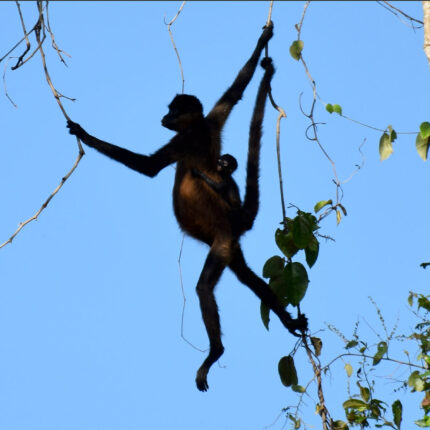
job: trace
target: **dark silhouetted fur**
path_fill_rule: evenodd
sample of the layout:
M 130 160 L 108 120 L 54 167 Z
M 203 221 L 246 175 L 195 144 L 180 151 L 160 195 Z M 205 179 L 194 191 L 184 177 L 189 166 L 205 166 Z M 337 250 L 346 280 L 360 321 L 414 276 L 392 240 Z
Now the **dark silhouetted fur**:
M 251 57 L 240 71 L 230 88 L 225 92 L 205 118 L 201 103 L 196 97 L 188 95 L 177 95 L 169 105 L 169 112 L 162 120 L 162 125 L 177 132 L 170 142 L 149 156 L 138 154 L 98 139 L 88 134 L 79 124 L 68 121 L 70 133 L 77 136 L 88 146 L 142 174 L 153 177 L 166 166 L 176 162 L 176 173 L 173 194 L 174 211 L 180 227 L 191 236 L 209 245 L 210 250 L 199 279 L 196 290 L 199 297 L 203 320 L 209 337 L 210 351 L 197 373 L 196 383 L 199 390 L 204 391 L 208 390 L 207 375 L 212 364 L 217 361 L 224 351 L 222 343 L 218 310 L 214 295 L 214 289 L 225 267 L 229 267 L 243 284 L 249 287 L 280 319 L 286 328 L 295 335 L 307 326 L 306 318 L 292 319 L 265 282 L 252 272 L 245 262 L 238 240 L 239 236 L 251 227 L 258 210 L 258 178 L 261 126 L 267 94 L 274 71 L 268 60 L 263 60 L 262 65 L 266 70 L 260 86 L 251 126 L 246 191 L 242 212 L 248 214 L 239 228 L 232 223 L 231 206 L 213 188 L 200 178 L 193 174 L 193 170 L 201 172 L 216 183 L 222 179 L 217 171 L 217 162 L 220 157 L 222 129 L 232 109 L 241 98 L 246 87 L 254 74 L 261 53 L 273 33 L 273 25 L 265 28 Z

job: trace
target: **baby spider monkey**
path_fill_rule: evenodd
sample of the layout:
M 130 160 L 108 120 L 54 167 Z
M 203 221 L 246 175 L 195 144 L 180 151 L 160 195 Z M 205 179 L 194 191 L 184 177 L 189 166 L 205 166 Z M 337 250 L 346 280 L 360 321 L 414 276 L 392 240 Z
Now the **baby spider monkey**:
M 236 170 L 238 166 L 236 158 L 229 154 L 224 154 L 218 159 L 216 169 L 221 179 L 218 183 L 199 170 L 193 168 L 192 171 L 193 175 L 202 179 L 203 180 L 226 201 L 232 210 L 238 209 L 242 206 L 238 187 L 231 175 Z
M 194 238 L 207 244 L 210 250 L 196 287 L 203 319 L 210 343 L 209 353 L 197 372 L 196 383 L 198 389 L 205 392 L 208 388 L 207 375 L 211 367 L 223 353 L 219 315 L 214 290 L 225 268 L 229 267 L 241 282 L 249 288 L 277 315 L 284 326 L 297 337 L 307 327 L 307 320 L 303 315 L 294 320 L 266 283 L 251 270 L 246 263 L 238 240 L 243 232 L 250 229 L 258 211 L 258 181 L 261 128 L 266 100 L 274 70 L 270 60 L 263 60 L 262 65 L 265 70 L 259 89 L 251 125 L 248 156 L 246 188 L 245 196 L 241 211 L 248 214 L 237 226 L 233 220 L 232 207 L 208 183 L 193 174 L 193 170 L 201 172 L 216 183 L 223 179 L 217 169 L 217 162 L 221 153 L 221 132 L 233 108 L 241 98 L 256 69 L 261 53 L 273 34 L 273 26 L 271 22 L 264 30 L 251 56 L 237 75 L 232 85 L 228 88 L 208 114 L 204 117 L 202 105 L 194 95 L 177 95 L 170 104 L 168 113 L 162 118 L 162 125 L 176 133 L 169 142 L 149 156 L 133 152 L 90 135 L 77 123 L 69 120 L 67 125 L 71 134 L 81 139 L 83 143 L 112 159 L 146 176 L 153 177 L 168 165 L 176 163 L 175 183 L 173 189 L 173 205 L 176 218 L 182 230 Z

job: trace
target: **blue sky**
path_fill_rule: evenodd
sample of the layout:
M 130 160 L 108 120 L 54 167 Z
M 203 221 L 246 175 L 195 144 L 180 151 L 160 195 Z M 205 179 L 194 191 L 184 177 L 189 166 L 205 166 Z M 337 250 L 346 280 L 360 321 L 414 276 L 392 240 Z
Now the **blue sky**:
M 0 250 L 0 429 L 10 430 L 261 429 L 273 422 L 282 407 L 297 404 L 297 395 L 278 381 L 277 361 L 294 347 L 294 340 L 273 317 L 269 333 L 260 321 L 258 300 L 226 270 L 217 288 L 226 352 L 209 374 L 210 391 L 201 394 L 194 385 L 195 372 L 205 356 L 181 339 L 182 296 L 178 265 L 182 236 L 173 215 L 171 197 L 174 169 L 169 166 L 154 179 L 143 177 L 89 149 L 77 170 L 39 218 L 24 229 L 11 244 Z M 334 216 L 323 221 L 321 232 L 333 237 L 337 242 L 322 242 L 319 260 L 310 272 L 311 282 L 302 306 L 309 319 L 311 331 L 324 338 L 323 363 L 342 352 L 343 343 L 325 327 L 328 321 L 350 336 L 358 317 L 369 342 L 379 342 L 371 328 L 382 331 L 368 295 L 374 298 L 391 328 L 399 318 L 399 333 L 406 332 L 415 324 L 406 302 L 409 289 L 426 292 L 430 275 L 418 266 L 428 259 L 429 166 L 416 155 L 414 135 L 399 135 L 392 157 L 381 164 L 378 153 L 379 133 L 325 112 L 323 104 L 317 104 L 316 119 L 327 124 L 319 128 L 322 143 L 335 161 L 340 179 L 347 179 L 362 159 L 357 149 L 364 140 L 365 166 L 345 185 L 343 203 L 349 213 L 337 228 Z M 63 101 L 71 118 L 97 137 L 142 153 L 151 153 L 173 136 L 159 124 L 169 102 L 182 89 L 178 65 L 163 18 L 173 18 L 181 2 L 53 2 L 50 6 L 50 20 L 58 45 L 72 56 L 64 67 L 46 42 L 48 67 L 57 90 L 77 101 Z M 422 49 L 423 30 L 412 30 L 376 2 L 315 2 L 309 7 L 302 32 L 305 56 L 323 101 L 340 104 L 347 116 L 382 129 L 391 124 L 398 132 L 417 131 L 421 121 L 428 121 L 429 68 Z M 19 223 L 32 215 L 72 166 L 77 155 L 76 140 L 66 132 L 65 121 L 46 83 L 38 54 L 21 69 L 6 74 L 8 93 L 19 108 L 15 109 L 3 94 L 0 100 L 2 143 L 0 147 L 1 243 L 11 235 Z M 250 55 L 267 17 L 269 2 L 189 2 L 172 28 L 185 73 L 185 92 L 199 96 L 207 113 Z M 297 106 L 300 92 L 305 109 L 311 104 L 312 93 L 301 64 L 291 58 L 288 51 L 303 10 L 303 2 L 276 2 L 272 13 L 276 31 L 269 48 L 277 70 L 273 83 L 274 98 L 288 112 L 281 134 L 285 200 L 309 212 L 317 201 L 335 197 L 331 166 L 316 145 L 304 138 L 308 122 Z M 276 112 L 269 107 L 265 117 L 261 167 L 261 207 L 253 230 L 241 241 L 250 266 L 259 274 L 266 259 L 278 253 L 273 234 L 281 219 L 275 148 Z M 207 349 L 207 340 L 194 289 L 207 252 L 206 246 L 185 238 L 181 266 L 186 302 L 184 329 L 186 338 L 199 348 Z M 242 190 L 244 186 L 248 128 L 261 70 L 257 71 L 242 100 L 234 110 L 224 130 L 224 151 L 236 156 L 240 165 L 235 177 Z M 0 57 L 23 36 L 14 2 L 0 2 Z M 343 363 L 339 362 L 326 382 L 329 405 L 336 418 L 344 418 L 339 404 L 347 397 Z M 315 391 L 313 387 L 303 412 L 307 423 L 320 426 L 314 411 Z M 303 351 L 297 357 L 300 383 L 305 386 L 312 376 Z M 396 6 L 418 18 L 422 17 L 421 2 L 396 2 Z M 22 4 L 28 29 L 35 23 L 36 4 Z M 408 419 L 419 418 L 418 397 L 409 397 Z M 383 393 L 390 393 L 395 385 L 385 378 L 389 370 L 378 372 Z M 272 428 L 282 428 L 283 419 Z

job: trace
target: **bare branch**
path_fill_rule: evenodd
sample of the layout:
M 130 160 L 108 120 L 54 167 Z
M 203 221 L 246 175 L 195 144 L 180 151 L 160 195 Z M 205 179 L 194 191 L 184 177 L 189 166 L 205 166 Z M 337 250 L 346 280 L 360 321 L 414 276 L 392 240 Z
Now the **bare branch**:
M 186 303 L 186 297 L 183 282 L 181 263 L 182 253 L 185 236 L 185 234 L 183 234 L 180 250 L 178 258 L 178 265 L 180 278 L 180 282 L 183 299 L 183 303 L 181 319 L 181 338 L 194 349 L 200 352 L 206 352 L 206 350 L 200 349 L 200 348 L 196 346 L 187 339 L 184 334 L 184 322 Z
M 8 64 L 11 58 L 13 58 L 14 57 L 10 57 L 6 62 L 4 67 L 3 76 L 3 83 L 5 94 L 8 99 L 15 108 L 19 107 L 14 103 L 14 102 L 9 95 L 7 90 L 6 79 L 6 73 Z
M 177 57 L 179 65 L 182 83 L 182 94 L 184 93 L 184 89 L 185 81 L 184 76 L 183 69 L 179 53 L 176 46 L 171 29 L 172 24 L 175 22 L 182 10 L 186 3 L 186 1 L 183 1 L 177 13 L 172 20 L 168 23 L 165 21 L 173 47 Z
M 55 38 L 50 26 L 48 5 L 50 4 L 47 0 L 46 3 L 46 28 L 48 32 L 50 35 L 52 43 L 52 46 L 56 51 L 61 61 L 67 68 L 68 66 L 64 59 L 62 55 L 61 56 L 62 53 L 70 58 L 71 58 L 71 55 L 64 51 L 59 48 L 55 41 Z M 73 99 L 69 99 L 73 101 L 75 100 Z
M 270 86 L 268 94 L 271 103 L 273 108 L 279 112 L 276 125 L 276 147 L 277 161 L 278 173 L 280 192 L 282 215 L 282 219 L 285 227 L 286 227 L 286 213 L 284 196 L 283 185 L 282 170 L 280 156 L 280 123 L 282 118 L 286 118 L 287 116 L 284 109 L 275 103 L 272 93 L 271 86 Z M 269 3 L 269 10 L 266 25 L 270 24 L 271 20 L 273 5 L 273 0 Z M 265 56 L 268 57 L 269 56 L 268 47 L 268 43 L 265 48 Z
M 400 15 L 406 18 L 410 21 L 410 25 L 413 29 L 418 28 L 421 28 L 424 24 L 423 22 L 410 16 L 404 12 L 400 9 L 396 7 L 392 4 L 387 1 L 383 0 L 381 1 L 377 1 L 377 3 L 388 10 L 400 19 L 402 19 L 398 16 Z M 420 25 L 418 27 L 413 23 L 416 23 Z
M 52 83 L 47 67 L 45 54 L 43 48 L 43 42 L 46 37 L 45 31 L 46 25 L 44 20 L 42 2 L 41 0 L 37 1 L 37 5 L 39 16 L 38 23 L 34 28 L 35 33 L 38 46 L 32 55 L 39 50 L 40 52 L 46 80 L 62 112 L 66 119 L 70 119 L 69 118 L 60 100 L 61 95 L 55 88 Z M 1 248 L 10 243 L 25 226 L 38 218 L 41 213 L 48 205 L 52 199 L 59 191 L 67 180 L 74 172 L 83 156 L 85 154 L 80 140 L 77 137 L 78 153 L 77 159 L 74 164 L 67 174 L 62 178 L 60 183 L 48 197 L 37 212 L 31 217 L 25 221 L 20 223 L 18 229 L 14 232 L 10 238 L 0 245 Z M 24 64 L 30 57 L 26 60 L 20 63 L 20 65 Z M 25 27 L 23 23 L 23 29 L 25 34 Z M 41 31 L 42 33 L 42 39 L 41 36 Z M 20 16 L 22 18 L 21 13 Z

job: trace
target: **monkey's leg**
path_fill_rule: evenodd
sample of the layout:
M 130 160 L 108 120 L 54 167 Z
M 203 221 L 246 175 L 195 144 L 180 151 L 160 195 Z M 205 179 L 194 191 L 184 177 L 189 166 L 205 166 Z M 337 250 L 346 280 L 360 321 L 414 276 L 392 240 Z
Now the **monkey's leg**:
M 224 352 L 224 348 L 221 341 L 221 335 L 220 320 L 217 305 L 214 294 L 214 289 L 225 267 L 225 257 L 221 256 L 213 245 L 206 260 L 196 288 L 199 299 L 203 319 L 210 343 L 210 349 L 208 355 L 197 372 L 196 379 L 197 388 L 201 391 L 206 391 L 209 387 L 207 381 L 207 375 L 212 364 L 215 363 Z
M 296 333 L 297 330 L 307 330 L 307 318 L 303 315 L 298 319 L 293 319 L 291 316 L 279 302 L 276 296 L 267 284 L 252 271 L 247 265 L 242 252 L 239 246 L 237 246 L 229 266 L 239 280 L 241 282 L 250 288 L 260 299 L 268 307 L 277 315 L 284 326 L 294 335 L 299 337 L 301 333 Z

